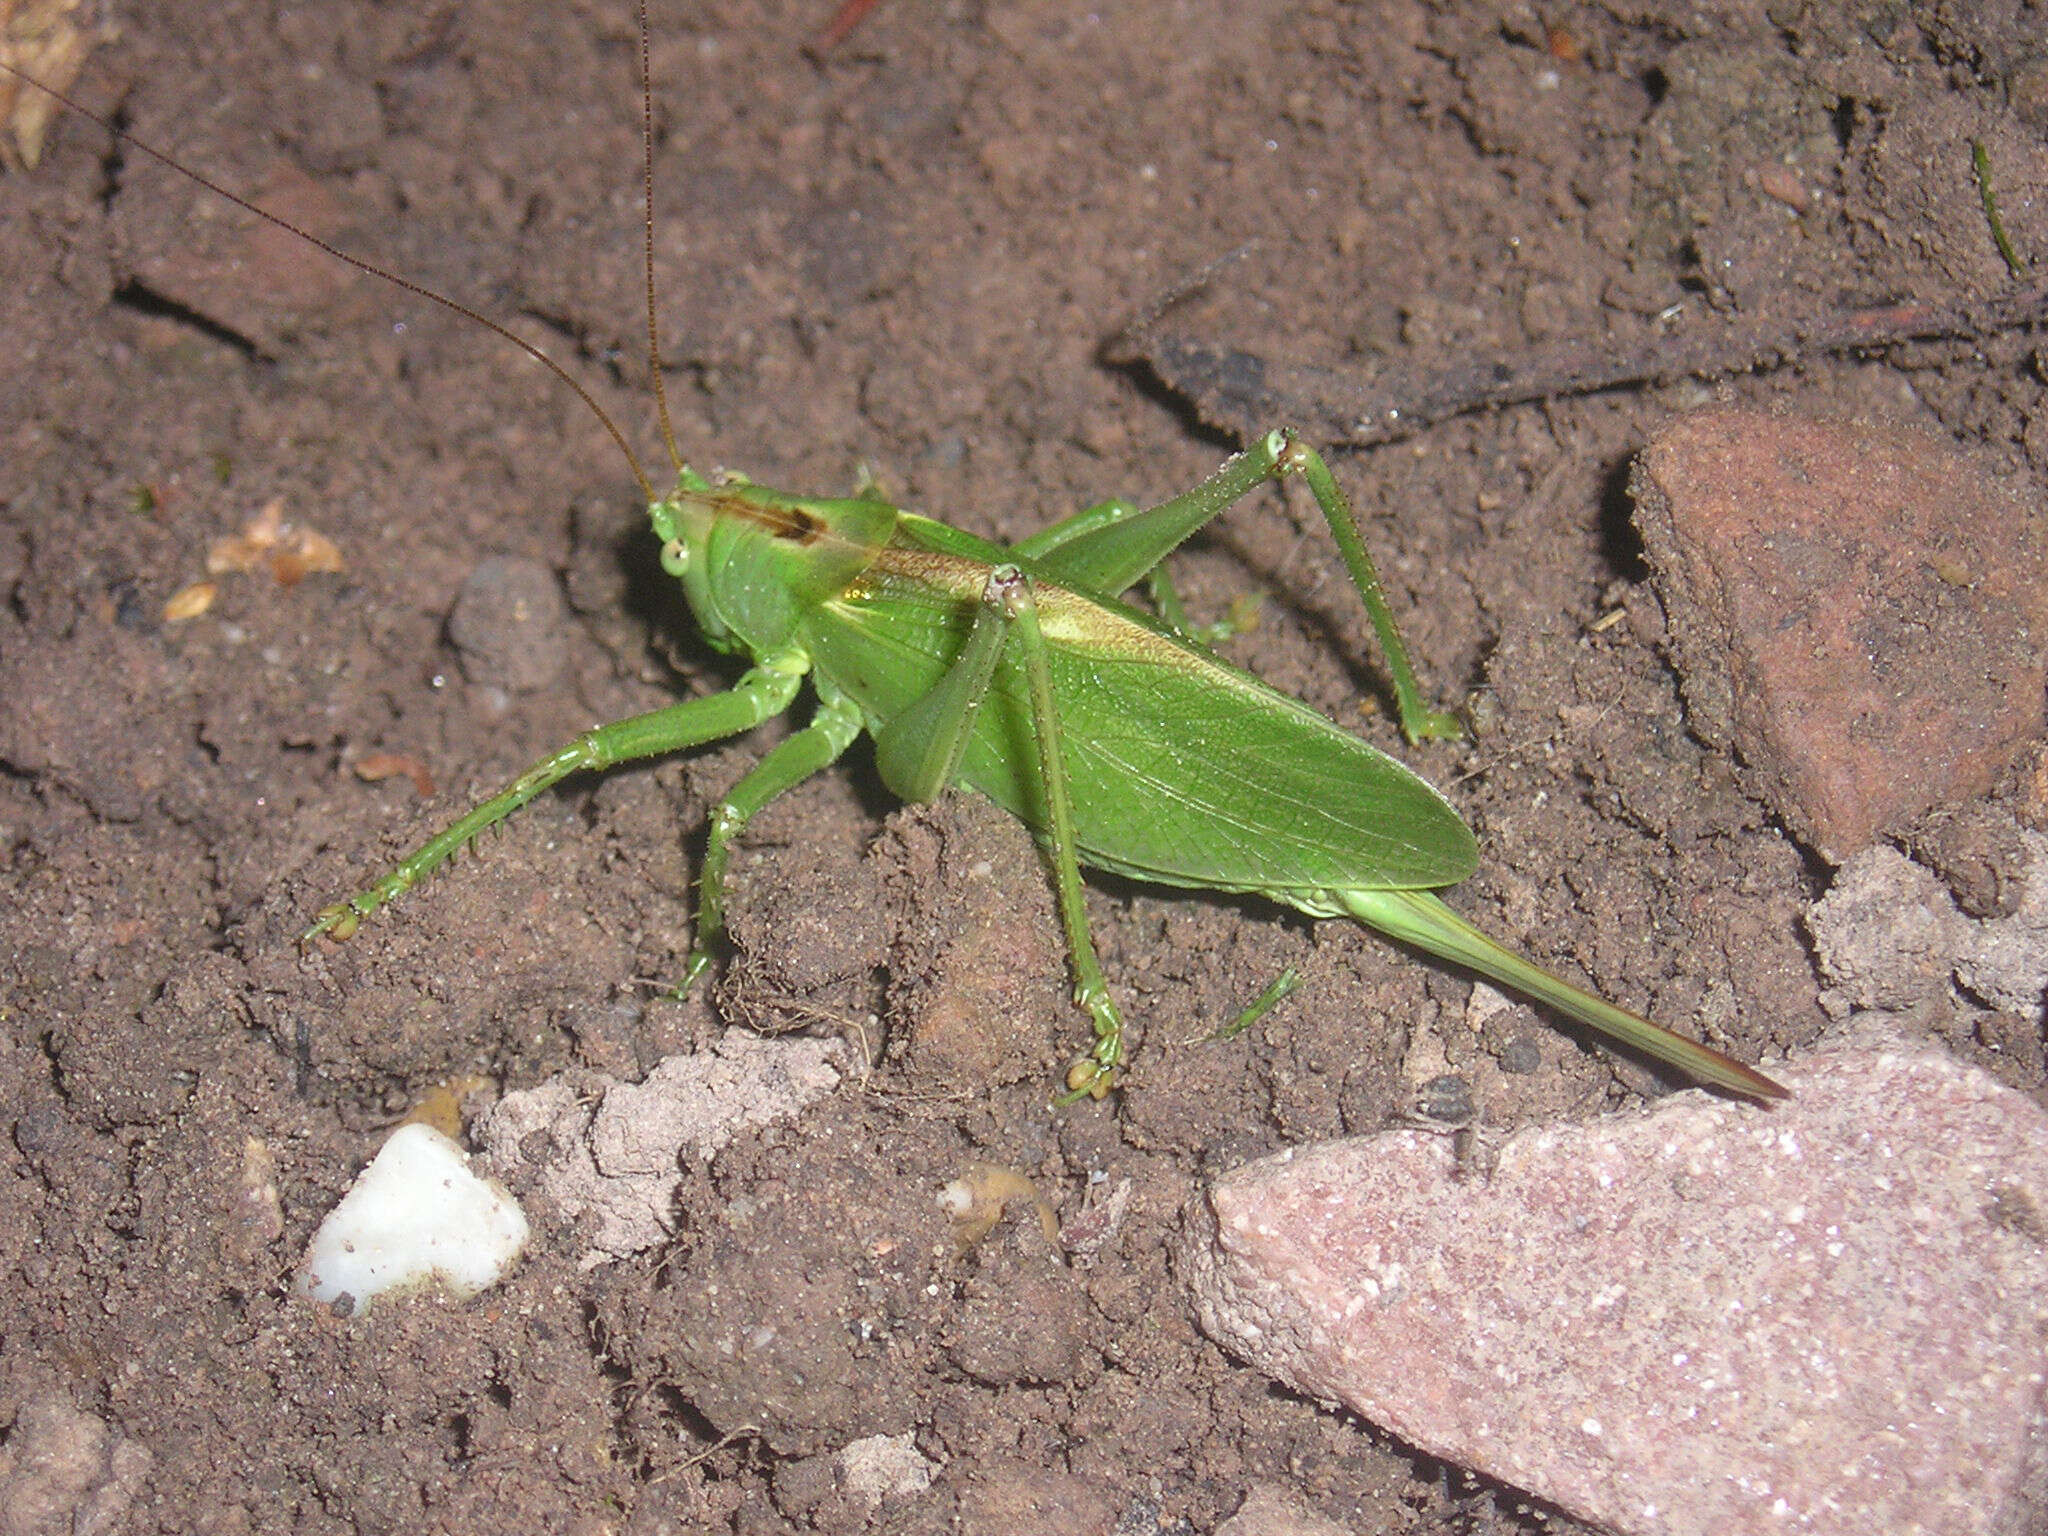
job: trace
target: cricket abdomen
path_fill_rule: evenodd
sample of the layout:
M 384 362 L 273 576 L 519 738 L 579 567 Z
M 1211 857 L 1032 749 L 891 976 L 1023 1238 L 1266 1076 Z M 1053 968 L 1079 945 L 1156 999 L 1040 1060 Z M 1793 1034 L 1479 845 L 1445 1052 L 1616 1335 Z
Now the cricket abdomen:
M 1477 843 L 1449 803 L 1411 770 L 1299 703 L 1119 605 L 1042 583 L 1034 588 L 1047 648 L 1082 863 L 1180 887 L 1273 893 L 1334 887 L 1431 888 L 1457 883 L 1477 868 Z M 859 704 L 873 732 L 935 689 L 965 644 L 990 566 L 961 556 L 891 548 L 837 599 L 820 605 L 798 635 L 817 672 Z M 1023 662 L 1012 647 L 1000 663 L 961 761 L 959 778 L 1038 829 L 1046 820 Z

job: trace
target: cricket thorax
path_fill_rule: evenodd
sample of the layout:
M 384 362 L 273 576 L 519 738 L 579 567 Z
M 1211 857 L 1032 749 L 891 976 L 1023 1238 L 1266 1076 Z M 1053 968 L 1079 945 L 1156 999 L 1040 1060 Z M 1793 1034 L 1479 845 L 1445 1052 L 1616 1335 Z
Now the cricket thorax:
M 662 569 L 682 582 L 689 604 L 710 639 L 759 655 L 788 645 L 805 616 L 838 596 L 873 560 L 895 529 L 897 509 L 872 501 L 791 496 L 737 478 L 710 483 L 687 473 L 674 492 L 649 507 L 652 526 L 662 543 Z
M 815 544 L 829 532 L 829 521 L 793 499 L 778 496 L 747 484 L 689 493 L 680 499 L 690 504 L 690 517 L 708 526 L 723 521 L 750 527 L 779 542 L 802 548 Z

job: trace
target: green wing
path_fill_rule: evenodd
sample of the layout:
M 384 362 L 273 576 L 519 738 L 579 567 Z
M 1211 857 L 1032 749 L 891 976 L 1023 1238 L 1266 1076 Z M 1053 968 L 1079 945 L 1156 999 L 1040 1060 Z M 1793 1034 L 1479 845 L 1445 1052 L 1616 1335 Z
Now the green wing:
M 1037 593 L 1060 715 L 1081 859 L 1095 867 L 1176 886 L 1281 894 L 1335 888 L 1420 889 L 1457 883 L 1477 867 L 1477 844 L 1447 800 L 1407 768 L 1286 695 L 1178 640 L 1134 609 L 1042 584 Z M 806 622 L 801 641 L 820 673 L 860 705 L 872 730 L 888 722 L 936 685 L 963 644 L 988 565 L 964 557 L 923 552 L 877 569 Z M 1034 826 L 1044 821 L 1021 661 L 1004 657 L 962 761 L 961 778 Z

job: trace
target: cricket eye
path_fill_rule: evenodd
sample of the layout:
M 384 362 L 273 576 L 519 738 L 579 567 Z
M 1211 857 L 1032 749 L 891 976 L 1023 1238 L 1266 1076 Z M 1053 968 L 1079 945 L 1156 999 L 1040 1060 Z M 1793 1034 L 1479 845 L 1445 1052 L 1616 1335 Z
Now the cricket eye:
M 689 565 L 689 554 L 687 546 L 681 539 L 671 539 L 663 544 L 660 553 L 660 564 L 666 574 L 679 578 L 685 574 Z

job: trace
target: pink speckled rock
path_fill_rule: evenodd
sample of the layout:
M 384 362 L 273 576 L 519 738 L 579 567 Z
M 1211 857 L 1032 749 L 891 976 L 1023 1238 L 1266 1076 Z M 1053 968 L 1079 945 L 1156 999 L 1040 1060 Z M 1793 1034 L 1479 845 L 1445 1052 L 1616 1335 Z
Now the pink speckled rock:
M 1345 1405 L 1431 1454 L 1508 1482 L 1615 1531 L 1676 1536 L 2020 1533 L 2042 1529 L 2044 1353 L 2048 1346 L 2048 1118 L 2032 1101 L 1932 1048 L 1863 1029 L 1775 1074 L 1797 1097 L 1769 1110 L 1686 1092 L 1637 1115 L 1521 1133 L 1503 1145 L 1489 1181 L 1460 1176 L 1447 1140 L 1412 1130 L 1300 1150 L 1240 1168 L 1213 1185 L 1185 1254 L 1203 1327 L 1233 1352 L 1307 1395 Z

